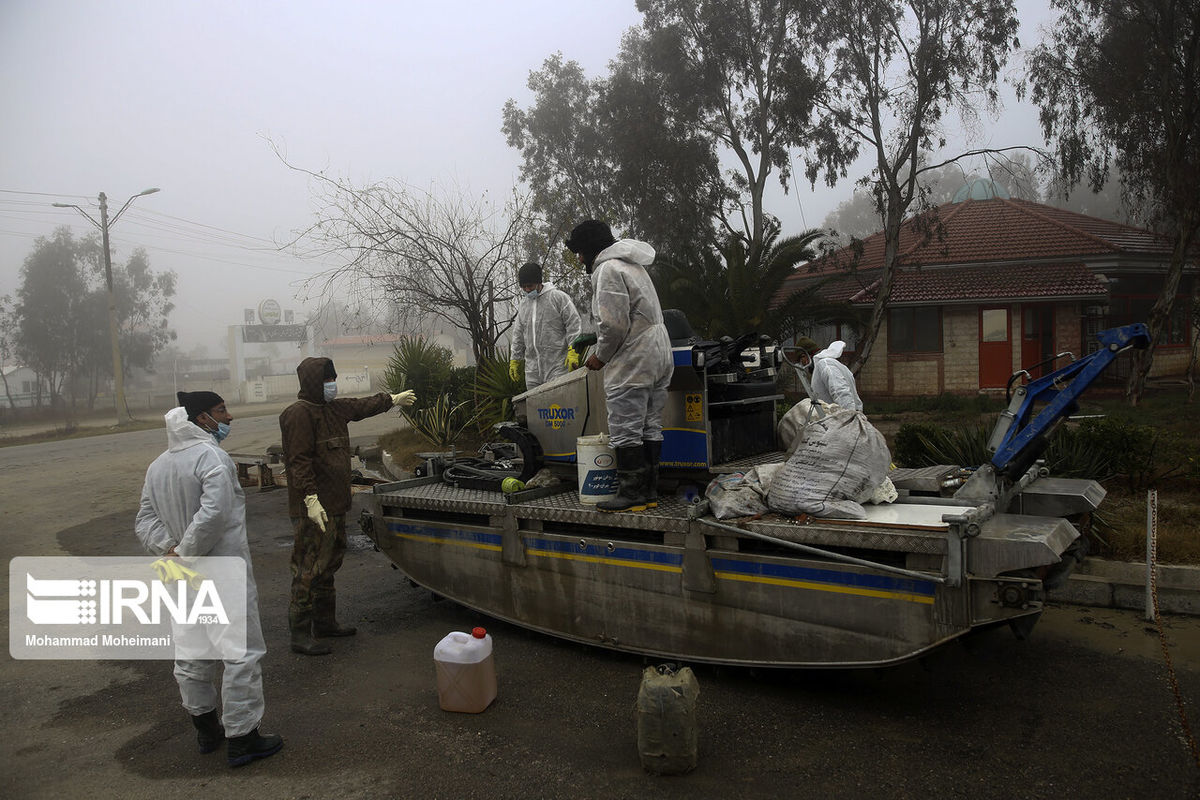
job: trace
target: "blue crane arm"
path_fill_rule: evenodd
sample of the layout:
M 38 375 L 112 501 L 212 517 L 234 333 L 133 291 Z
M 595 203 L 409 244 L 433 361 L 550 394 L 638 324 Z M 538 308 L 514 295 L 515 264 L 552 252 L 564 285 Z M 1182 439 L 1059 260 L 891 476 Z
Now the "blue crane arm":
M 1106 330 L 1097 334 L 1101 349 L 1018 389 L 1010 406 L 1003 414 L 989 442 L 989 447 L 996 446 L 991 461 L 998 472 L 1023 470 L 1044 447 L 1048 435 L 1063 420 L 1078 410 L 1077 399 L 1121 352 L 1132 347 L 1145 349 L 1151 340 L 1146 324 L 1136 323 Z

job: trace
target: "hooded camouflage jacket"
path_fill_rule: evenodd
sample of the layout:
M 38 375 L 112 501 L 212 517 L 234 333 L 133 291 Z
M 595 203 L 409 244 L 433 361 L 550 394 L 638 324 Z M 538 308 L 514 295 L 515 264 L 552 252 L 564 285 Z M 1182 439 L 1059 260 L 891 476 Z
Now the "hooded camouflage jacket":
M 324 401 L 323 384 L 328 358 L 305 358 L 297 368 L 300 385 L 297 401 L 286 408 L 279 417 L 287 476 L 289 500 L 289 515 L 294 518 L 307 515 L 303 498 L 315 493 L 329 516 L 343 515 L 349 511 L 351 503 L 351 455 L 348 424 L 386 411 L 392 407 L 390 395 L 382 393 L 363 398 L 337 398 L 329 402 Z

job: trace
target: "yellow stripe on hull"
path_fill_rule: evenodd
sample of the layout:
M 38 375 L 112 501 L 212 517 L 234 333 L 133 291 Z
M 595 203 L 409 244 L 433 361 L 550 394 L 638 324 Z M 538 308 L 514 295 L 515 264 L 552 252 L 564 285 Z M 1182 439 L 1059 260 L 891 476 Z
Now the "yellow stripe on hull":
M 678 574 L 682 572 L 682 568 L 678 566 L 638 562 L 626 559 L 615 559 L 603 557 L 561 553 L 547 550 L 530 548 L 526 553 L 551 558 L 555 558 L 588 563 L 594 563 L 674 573 Z
M 817 583 L 718 571 L 714 573 L 720 579 L 783 586 L 812 590 L 886 599 L 900 600 L 922 604 L 934 605 L 934 597 L 908 593 L 894 592 L 858 587 L 839 586 Z
M 501 546 L 457 540 L 448 538 L 424 536 L 415 534 L 399 533 L 394 533 L 397 537 L 425 543 L 454 545 L 483 550 L 497 552 L 502 550 Z

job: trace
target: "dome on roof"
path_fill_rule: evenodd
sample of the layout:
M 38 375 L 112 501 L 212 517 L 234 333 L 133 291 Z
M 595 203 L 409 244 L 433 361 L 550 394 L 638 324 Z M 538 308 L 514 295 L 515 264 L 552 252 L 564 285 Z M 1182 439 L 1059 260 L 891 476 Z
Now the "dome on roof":
M 1010 199 L 1009 192 L 1001 185 L 987 178 L 973 178 L 958 190 L 950 202 L 955 203 L 960 203 L 970 199 L 979 200 L 998 199 Z

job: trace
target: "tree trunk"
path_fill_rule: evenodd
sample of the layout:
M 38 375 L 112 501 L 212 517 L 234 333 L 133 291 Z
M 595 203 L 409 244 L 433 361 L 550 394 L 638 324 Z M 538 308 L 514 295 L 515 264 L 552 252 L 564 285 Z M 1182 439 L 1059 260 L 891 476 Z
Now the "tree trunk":
M 1184 230 L 1178 230 L 1169 266 L 1162 290 L 1151 311 L 1149 323 L 1150 342 L 1146 349 L 1135 351 L 1133 368 L 1126 388 L 1126 398 L 1131 406 L 1136 407 L 1144 392 L 1146 380 L 1152 367 L 1154 351 L 1168 325 L 1185 263 L 1195 231 L 1195 226 L 1189 226 Z
M 876 295 L 866 336 L 859 342 L 859 351 L 851 370 L 856 376 L 860 374 L 870 357 L 888 307 L 895 273 L 899 247 L 899 237 L 901 222 L 901 215 L 890 210 L 886 223 L 884 267 L 876 289 Z
M 0 369 L 0 377 L 3 381 L 5 392 L 10 408 L 14 409 L 16 408 L 15 401 L 10 390 L 6 375 L 4 375 L 2 367 Z

